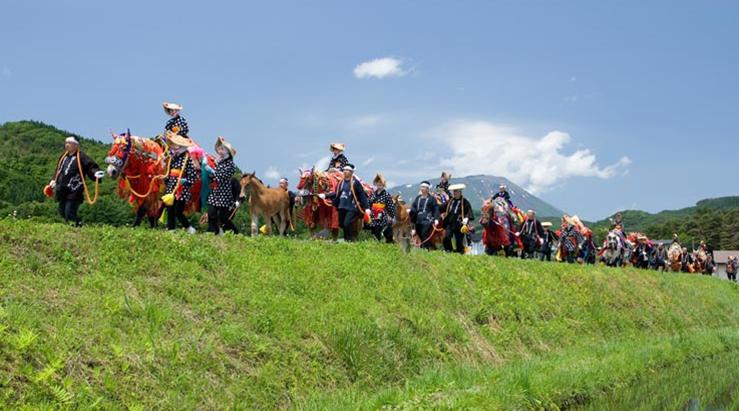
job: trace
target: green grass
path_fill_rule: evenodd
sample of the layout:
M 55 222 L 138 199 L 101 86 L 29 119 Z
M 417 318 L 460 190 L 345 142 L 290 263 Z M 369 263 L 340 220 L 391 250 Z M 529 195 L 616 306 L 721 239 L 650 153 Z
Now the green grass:
M 240 408 L 366 409 L 397 408 L 557 409 L 596 400 L 630 385 L 647 374 L 705 358 L 739 354 L 739 286 L 704 276 L 657 273 L 422 252 L 403 254 L 398 248 L 377 243 L 333 244 L 277 238 L 220 237 L 106 227 L 73 228 L 22 220 L 0 220 L 0 408 L 205 409 Z

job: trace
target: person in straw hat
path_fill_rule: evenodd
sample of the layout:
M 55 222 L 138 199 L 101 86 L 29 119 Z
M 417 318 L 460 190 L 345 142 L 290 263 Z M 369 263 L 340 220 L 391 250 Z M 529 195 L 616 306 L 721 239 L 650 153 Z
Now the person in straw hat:
M 45 193 L 50 197 L 54 195 L 59 204 L 58 209 L 61 216 L 67 223 L 71 222 L 78 227 L 82 225 L 77 213 L 82 202 L 85 188 L 84 181 L 85 176 L 92 180 L 101 180 L 105 174 L 94 161 L 81 150 L 79 140 L 73 135 L 65 138 L 64 147 L 64 152 L 59 159 L 54 176 L 45 189 Z
M 190 189 L 197 180 L 199 176 L 193 164 L 194 160 L 190 158 L 188 147 L 193 145 L 191 140 L 180 135 L 169 132 L 167 135 L 170 147 L 169 173 L 165 179 L 165 193 L 162 198 L 167 214 L 167 230 L 175 230 L 177 220 L 191 235 L 196 232 L 195 228 L 191 226 L 188 219 L 184 214 L 185 208 L 187 203 L 191 198 L 192 194 Z
M 439 182 L 436 186 L 436 192 L 446 194 L 447 198 L 451 198 L 451 193 L 449 189 L 449 182 L 452 176 L 451 173 L 445 172 L 447 171 L 442 171 Z
M 182 109 L 182 106 L 178 104 L 169 102 L 165 102 L 162 104 L 166 114 L 170 117 L 165 126 L 165 133 L 170 132 L 187 138 L 189 135 L 189 128 L 186 120 L 180 113 Z
M 473 211 L 471 205 L 467 199 L 463 197 L 462 192 L 466 187 L 464 184 L 454 184 L 449 186 L 451 193 L 451 199 L 441 206 L 441 213 L 446 230 L 443 242 L 444 250 L 448 252 L 455 252 L 463 254 L 465 248 L 464 239 L 469 229 L 468 222 L 474 218 Z M 453 247 L 452 240 L 454 238 L 455 247 Z
M 652 252 L 652 247 L 645 235 L 638 235 L 637 240 L 638 240 L 638 244 L 633 254 L 636 256 L 636 262 L 635 267 L 637 268 L 648 269 Z
M 332 169 L 342 170 L 349 162 L 347 158 L 344 154 L 345 146 L 343 143 L 334 143 L 330 145 L 330 150 L 332 154 L 332 157 L 326 170 L 324 171 L 328 171 Z
M 384 235 L 386 243 L 393 243 L 393 232 L 392 228 L 396 215 L 395 205 L 391 196 L 386 190 L 386 180 L 381 174 L 377 174 L 373 181 L 373 192 L 369 200 L 371 212 L 371 218 L 368 227 L 379 242 Z
M 512 203 L 510 194 L 507 189 L 507 185 L 503 184 L 502 183 L 499 187 L 499 191 L 495 193 L 492 197 L 493 202 L 496 198 L 503 198 L 508 202 L 509 206 L 513 207 L 513 203 Z
M 551 261 L 552 245 L 558 240 L 557 236 L 555 232 L 551 231 L 552 223 L 550 222 L 542 222 L 541 225 L 542 225 L 543 233 L 541 237 L 541 243 L 539 251 L 540 253 L 540 260 L 543 261 L 546 259 L 546 261 Z
M 235 172 L 235 166 L 233 158 L 236 153 L 235 148 L 227 141 L 222 137 L 218 137 L 215 146 L 215 150 L 218 156 L 216 168 L 212 174 L 211 190 L 207 198 L 208 210 L 208 231 L 217 235 L 223 231 L 228 230 L 232 231 L 234 234 L 238 234 L 238 230 L 231 220 L 231 213 L 237 200 L 234 196 L 231 183 Z
M 565 214 L 562 219 L 563 223 L 563 229 L 561 234 L 560 249 L 560 254 L 564 255 L 566 263 L 575 263 L 577 259 L 577 255 L 584 238 L 577 225 L 578 219 L 575 217 L 571 217 Z

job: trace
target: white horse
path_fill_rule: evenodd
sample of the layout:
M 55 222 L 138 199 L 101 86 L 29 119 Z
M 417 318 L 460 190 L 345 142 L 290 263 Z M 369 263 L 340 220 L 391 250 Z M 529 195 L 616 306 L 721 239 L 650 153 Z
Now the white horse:
M 612 230 L 607 235 L 604 246 L 606 250 L 603 255 L 603 259 L 608 267 L 617 267 L 623 265 L 623 261 L 625 248 L 620 236 L 616 232 Z

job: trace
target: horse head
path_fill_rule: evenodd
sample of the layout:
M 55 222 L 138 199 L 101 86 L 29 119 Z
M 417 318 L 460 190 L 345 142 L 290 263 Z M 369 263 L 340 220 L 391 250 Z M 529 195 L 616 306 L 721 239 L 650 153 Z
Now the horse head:
M 299 169 L 299 179 L 298 183 L 296 187 L 299 190 L 303 190 L 312 185 L 314 176 L 314 169 L 309 169 L 305 170 Z
M 621 246 L 621 243 L 620 238 L 614 231 L 610 231 L 607 235 L 606 240 L 606 245 L 607 249 L 614 250 L 619 250 Z
M 132 147 L 132 137 L 128 129 L 126 133 L 115 135 L 117 134 L 112 133 L 113 143 L 105 159 L 105 163 L 108 164 L 107 172 L 110 177 L 114 179 L 118 178 L 122 173 L 128 160 Z

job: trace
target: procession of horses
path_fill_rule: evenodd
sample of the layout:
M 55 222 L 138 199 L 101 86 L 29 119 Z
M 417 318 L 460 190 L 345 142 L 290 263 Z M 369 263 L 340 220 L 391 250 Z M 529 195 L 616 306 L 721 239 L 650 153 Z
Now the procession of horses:
M 476 244 L 484 254 L 588 264 L 600 263 L 614 267 L 631 265 L 639 268 L 704 273 L 712 265 L 710 252 L 703 243 L 697 250 L 689 251 L 681 245 L 676 236 L 667 248 L 664 243 L 655 244 L 643 234 L 634 232 L 627 233 L 618 214 L 601 247 L 595 244 L 592 231 L 576 216 L 564 215 L 555 230 L 551 222 L 539 222 L 534 210 L 522 211 L 513 204 L 504 185 L 480 206 L 481 216 L 475 220 L 472 207 L 464 197 L 465 184 L 450 184 L 451 175 L 444 172 L 434 190 L 427 180 L 420 184 L 418 197 L 409 202 L 397 195 L 388 195 L 384 177 L 378 173 L 370 184 L 356 176 L 354 167 L 344 155 L 345 145 L 338 143 L 329 145 L 333 156 L 325 169 L 314 168 L 299 171 L 295 191 L 290 190 L 287 178 L 282 178 L 278 187 L 268 187 L 254 172 L 243 174 L 237 181 L 233 159 L 237 150 L 221 136 L 215 144 L 216 155 L 210 154 L 189 136 L 187 123 L 180 115 L 181 106 L 173 103 L 163 103 L 165 111 L 170 117 L 163 133 L 153 138 L 135 136 L 129 131 L 112 135 L 113 142 L 104 161 L 107 167 L 104 173 L 80 148 L 80 141 L 72 136 L 66 138 L 64 152 L 60 158 L 53 178 L 43 191 L 46 195 L 58 199 L 60 213 L 65 220 L 80 225 L 76 210 L 83 200 L 93 205 L 97 198 L 99 181 L 105 175 L 117 181 L 117 195 L 133 206 L 135 216 L 133 226 L 139 226 L 146 216 L 152 228 L 164 222 L 169 230 L 175 230 L 177 222 L 191 234 L 198 231 L 187 219 L 193 213 L 203 213 L 199 224 L 208 226 L 208 231 L 218 234 L 228 231 L 239 232 L 232 220 L 243 204 L 247 204 L 251 218 L 251 235 L 288 234 L 296 230 L 297 221 L 301 220 L 312 238 L 324 237 L 337 241 L 341 230 L 345 241 L 352 242 L 365 227 L 379 240 L 399 244 L 404 248 L 416 247 L 474 254 Z M 84 177 L 95 181 L 95 194 L 92 199 Z

